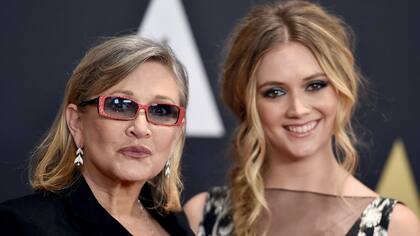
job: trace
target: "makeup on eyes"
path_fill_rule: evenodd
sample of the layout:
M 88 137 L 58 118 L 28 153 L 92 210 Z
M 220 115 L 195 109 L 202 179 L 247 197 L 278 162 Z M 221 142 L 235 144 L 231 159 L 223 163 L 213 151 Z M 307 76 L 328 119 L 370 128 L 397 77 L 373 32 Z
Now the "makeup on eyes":
M 318 80 L 313 80 L 308 82 L 305 87 L 305 90 L 310 91 L 316 91 L 321 89 L 327 86 L 328 86 L 328 81 L 324 80 L 316 79 Z
M 288 86 L 287 85 L 287 84 L 277 81 L 268 81 L 258 86 L 258 89 L 262 92 L 260 92 L 262 97 L 269 98 L 274 98 L 279 97 L 284 95 L 287 93 L 287 89 L 283 88 Z M 313 92 L 320 90 L 325 87 L 329 85 L 329 82 L 325 73 L 320 72 L 303 78 L 302 81 L 303 85 L 303 89 L 306 91 Z
M 285 89 L 284 89 L 280 87 L 271 87 L 273 88 L 264 89 L 262 93 L 263 97 L 269 98 L 273 98 L 284 95 L 286 93 Z

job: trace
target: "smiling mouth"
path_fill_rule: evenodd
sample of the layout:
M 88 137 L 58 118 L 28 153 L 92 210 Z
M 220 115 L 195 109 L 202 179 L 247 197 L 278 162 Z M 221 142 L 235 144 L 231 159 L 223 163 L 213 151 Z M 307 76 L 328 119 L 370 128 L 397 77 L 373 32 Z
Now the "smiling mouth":
M 310 132 L 316 128 L 319 121 L 320 120 L 314 120 L 301 125 L 292 125 L 284 126 L 286 130 L 290 131 L 289 132 L 295 136 L 302 137 L 308 135 Z

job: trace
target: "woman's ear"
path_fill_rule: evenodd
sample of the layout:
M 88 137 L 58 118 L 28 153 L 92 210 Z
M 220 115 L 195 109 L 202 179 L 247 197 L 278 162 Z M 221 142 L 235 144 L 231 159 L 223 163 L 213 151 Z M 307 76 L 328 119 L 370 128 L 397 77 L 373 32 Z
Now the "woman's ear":
M 82 127 L 81 114 L 78 108 L 75 104 L 69 104 L 66 108 L 65 113 L 66 117 L 66 121 L 68 129 L 69 129 L 75 143 L 77 147 L 83 147 L 84 143 L 83 145 Z

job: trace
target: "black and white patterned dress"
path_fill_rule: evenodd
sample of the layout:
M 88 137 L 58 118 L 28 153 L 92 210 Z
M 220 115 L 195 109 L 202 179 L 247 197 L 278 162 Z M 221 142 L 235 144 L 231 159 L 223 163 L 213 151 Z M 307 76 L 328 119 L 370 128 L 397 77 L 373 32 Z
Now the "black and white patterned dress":
M 397 201 L 393 199 L 380 197 L 346 197 L 303 191 L 280 189 L 267 189 L 265 194 L 272 214 L 271 223 L 269 227 L 268 235 L 335 235 L 358 236 L 386 236 L 391 215 Z M 198 236 L 226 236 L 233 235 L 234 227 L 231 211 L 229 192 L 227 187 L 215 187 L 210 190 L 205 204 L 203 215 L 203 219 L 199 227 Z

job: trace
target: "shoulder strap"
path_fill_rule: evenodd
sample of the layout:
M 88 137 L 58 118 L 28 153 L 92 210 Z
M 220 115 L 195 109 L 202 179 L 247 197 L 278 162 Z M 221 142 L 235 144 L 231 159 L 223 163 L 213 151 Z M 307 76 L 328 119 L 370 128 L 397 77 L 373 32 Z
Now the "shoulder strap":
M 229 194 L 229 190 L 228 190 L 227 186 L 217 186 L 212 188 L 208 191 L 208 195 L 207 200 L 226 200 Z
M 367 206 L 363 212 L 360 218 L 353 226 L 347 235 L 364 235 L 368 236 L 373 235 L 386 235 L 385 233 L 387 232 L 392 212 L 394 208 L 398 201 L 394 199 L 378 197 Z
M 203 215 L 203 219 L 200 225 L 198 235 L 220 235 L 217 233 L 220 229 L 227 230 L 232 230 L 233 225 L 231 215 L 230 209 L 230 205 L 229 190 L 225 185 L 224 187 L 215 187 L 209 190 L 204 209 Z

